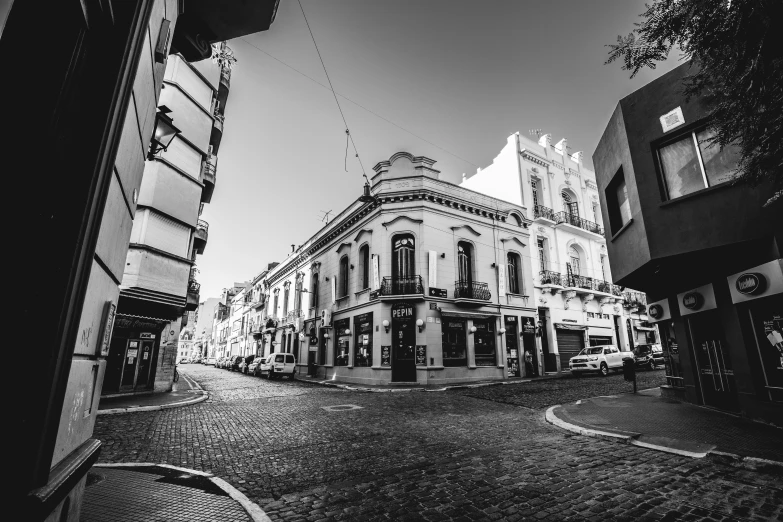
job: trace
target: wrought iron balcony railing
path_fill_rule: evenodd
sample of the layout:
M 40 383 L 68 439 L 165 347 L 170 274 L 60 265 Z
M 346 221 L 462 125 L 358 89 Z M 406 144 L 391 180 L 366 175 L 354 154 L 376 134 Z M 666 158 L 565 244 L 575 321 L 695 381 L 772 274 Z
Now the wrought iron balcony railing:
M 603 235 L 603 228 L 599 225 L 595 223 L 579 217 L 579 216 L 563 211 L 555 214 L 555 220 L 557 224 L 565 223 L 588 231 L 596 234 Z
M 422 277 L 418 275 L 413 276 L 401 277 L 384 277 L 381 286 L 379 294 L 381 296 L 424 294 Z
M 454 295 L 455 299 L 472 299 L 489 301 L 491 298 L 491 293 L 488 284 L 486 283 L 471 281 L 456 281 Z
M 540 278 L 541 284 L 548 284 L 555 285 L 564 286 L 563 276 L 560 273 L 546 270 L 540 272 Z
M 200 219 L 197 222 L 197 229 L 199 229 L 203 230 L 208 233 L 209 225 L 209 223 L 204 220 Z
M 208 154 L 202 165 L 202 180 L 205 180 L 214 183 L 216 172 L 217 156 L 213 154 Z
M 230 87 L 231 74 L 231 70 L 229 67 L 223 66 L 221 69 L 221 76 L 220 81 L 226 85 L 226 87 Z
M 302 317 L 302 311 L 300 310 L 290 310 L 286 315 L 286 323 L 294 323 L 297 318 Z
M 556 213 L 550 208 L 538 205 L 534 207 L 534 218 L 540 218 L 547 219 L 552 221 L 556 221 Z

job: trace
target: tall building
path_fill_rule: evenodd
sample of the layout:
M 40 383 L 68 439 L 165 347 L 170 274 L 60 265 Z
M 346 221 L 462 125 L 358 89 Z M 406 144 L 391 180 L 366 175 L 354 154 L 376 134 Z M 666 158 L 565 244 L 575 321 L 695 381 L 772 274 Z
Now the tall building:
M 506 144 L 490 166 L 469 177 L 464 176 L 461 186 L 523 206 L 526 210 L 526 218 L 532 221 L 531 232 L 532 305 L 537 308 L 538 330 L 538 356 L 535 361 L 543 374 L 569 370 L 569 359 L 585 347 L 600 344 L 615 344 L 629 351 L 642 344 L 654 344 L 658 342 L 655 329 L 648 322 L 643 294 L 619 287 L 612 280 L 595 176 L 582 162 L 582 152 L 570 152 L 565 137 L 552 146 L 550 134 L 544 134 L 536 141 L 516 133 L 508 137 Z
M 23 520 L 78 520 L 86 473 L 99 454 L 101 444 L 92 434 L 106 363 L 107 350 L 132 224 L 145 156 L 159 120 L 155 113 L 168 52 L 172 49 L 193 61 L 209 57 L 209 44 L 268 29 L 274 18 L 278 0 L 208 2 L 201 0 L 142 0 L 135 2 L 81 2 L 69 0 L 45 5 L 19 1 L 3 4 L 0 49 L 4 56 L 46 56 L 45 62 L 23 59 L 14 64 L 13 75 L 36 89 L 35 104 L 10 103 L 5 109 L 5 117 L 14 122 L 14 132 L 3 142 L 13 152 L 4 165 L 9 172 L 26 172 L 8 179 L 8 192 L 37 203 L 25 217 L 25 226 L 9 231 L 8 243 L 26 255 L 13 257 L 9 271 L 14 274 L 9 288 L 21 301 L 11 342 L 15 347 L 29 344 L 29 332 L 35 331 L 38 381 L 34 387 L 21 382 L 8 383 L 14 389 L 27 389 L 13 403 L 14 428 L 9 434 L 10 457 L 3 461 L 14 480 L 6 489 L 6 510 Z M 18 97 L 19 82 L 0 82 L 3 99 Z M 29 281 L 38 280 L 46 273 L 46 284 L 31 287 Z
M 437 384 L 521 377 L 525 351 L 535 350 L 535 307 L 531 299 L 530 236 L 526 208 L 443 181 L 432 160 L 400 152 L 375 166 L 368 193 L 345 209 L 261 278 L 256 278 L 251 288 L 259 294 L 249 300 L 262 310 L 252 326 L 257 353 L 287 352 L 294 354 L 300 370 L 331 380 L 368 384 L 400 383 Z
M 199 217 L 205 205 L 211 201 L 216 182 L 218 149 L 221 141 L 230 81 L 231 63 L 213 64 L 215 85 L 180 55 L 172 55 L 167 62 L 158 110 L 167 114 L 180 131 L 165 149 L 147 159 L 137 199 L 135 216 L 121 284 L 116 323 L 112 337 L 102 395 L 169 391 L 172 387 L 178 342 L 188 344 L 188 358 L 198 334 L 190 324 L 185 341 L 179 332 L 187 325 L 187 316 L 199 307 L 199 286 L 197 279 L 196 257 L 205 251 L 210 225 Z M 229 54 L 225 42 L 215 45 L 215 53 Z
M 783 425 L 783 272 L 781 268 L 781 246 L 783 242 L 783 200 L 764 207 L 773 190 L 769 183 L 756 187 L 731 183 L 738 158 L 736 147 L 720 148 L 707 140 L 713 135 L 706 100 L 697 98 L 686 100 L 682 93 L 682 80 L 691 72 L 691 63 L 683 64 L 619 101 L 593 156 L 607 234 L 610 259 L 616 282 L 645 290 L 650 298 L 648 314 L 661 330 L 667 363 L 668 385 L 663 388 L 665 395 Z
M 200 303 L 198 308 L 195 313 L 194 335 L 196 340 L 194 344 L 198 347 L 197 354 L 203 357 L 211 357 L 210 352 L 211 347 L 210 342 L 214 320 L 214 314 L 220 300 L 219 298 L 209 298 Z

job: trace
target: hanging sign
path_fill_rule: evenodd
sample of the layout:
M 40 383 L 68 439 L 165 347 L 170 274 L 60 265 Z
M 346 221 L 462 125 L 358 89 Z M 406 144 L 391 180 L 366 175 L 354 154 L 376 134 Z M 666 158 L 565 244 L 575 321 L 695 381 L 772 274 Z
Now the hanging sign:
M 742 294 L 747 295 L 757 295 L 763 293 L 767 285 L 766 279 L 763 274 L 757 273 L 746 273 L 739 276 L 735 284 L 737 291 Z
M 437 287 L 437 251 L 428 251 L 429 268 L 428 287 Z
M 681 107 L 677 107 L 671 111 L 659 117 L 663 132 L 665 133 L 684 124 L 685 122 Z
M 445 298 L 447 297 L 447 290 L 445 289 L 436 288 L 432 287 L 429 287 L 428 292 L 430 297 L 434 297 Z
M 662 317 L 664 313 L 663 307 L 658 304 L 653 304 L 648 307 L 648 314 L 652 319 L 658 319 Z
M 506 264 L 498 265 L 497 272 L 498 270 L 498 280 L 499 286 L 498 293 L 499 297 L 504 297 L 506 294 Z
M 377 291 L 380 287 L 379 262 L 379 256 L 374 254 L 372 256 L 372 289 Z
M 689 292 L 684 295 L 682 299 L 682 303 L 684 307 L 690 310 L 698 310 L 702 306 L 704 301 L 703 297 L 700 293 L 696 292 Z
M 523 322 L 522 333 L 527 334 L 535 334 L 535 322 L 534 318 L 529 317 L 525 317 Z

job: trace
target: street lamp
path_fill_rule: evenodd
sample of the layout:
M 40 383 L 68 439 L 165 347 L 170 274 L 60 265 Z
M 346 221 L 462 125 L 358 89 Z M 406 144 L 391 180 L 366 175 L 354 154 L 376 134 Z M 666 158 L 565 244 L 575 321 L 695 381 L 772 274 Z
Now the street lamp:
M 366 203 L 380 203 L 377 197 L 371 194 L 370 189 L 369 181 L 367 177 L 363 174 L 366 181 L 363 187 L 363 194 L 359 197 L 359 201 Z
M 162 104 L 158 109 L 156 116 L 154 132 L 151 141 L 147 160 L 152 160 L 156 154 L 162 150 L 166 150 L 176 136 L 181 132 L 177 127 L 173 125 L 173 119 L 168 114 L 172 111 Z
M 416 321 L 416 325 L 418 328 L 419 333 L 421 333 L 424 325 L 424 323 L 422 319 L 417 319 Z

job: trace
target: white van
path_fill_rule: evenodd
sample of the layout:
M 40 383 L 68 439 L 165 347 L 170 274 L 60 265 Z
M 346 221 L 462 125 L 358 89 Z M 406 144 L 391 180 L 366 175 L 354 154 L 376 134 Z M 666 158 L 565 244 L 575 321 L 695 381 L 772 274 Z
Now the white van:
M 272 353 L 265 358 L 258 366 L 257 370 L 260 375 L 265 375 L 270 379 L 287 375 L 292 380 L 294 379 L 295 363 L 294 355 L 289 353 Z

